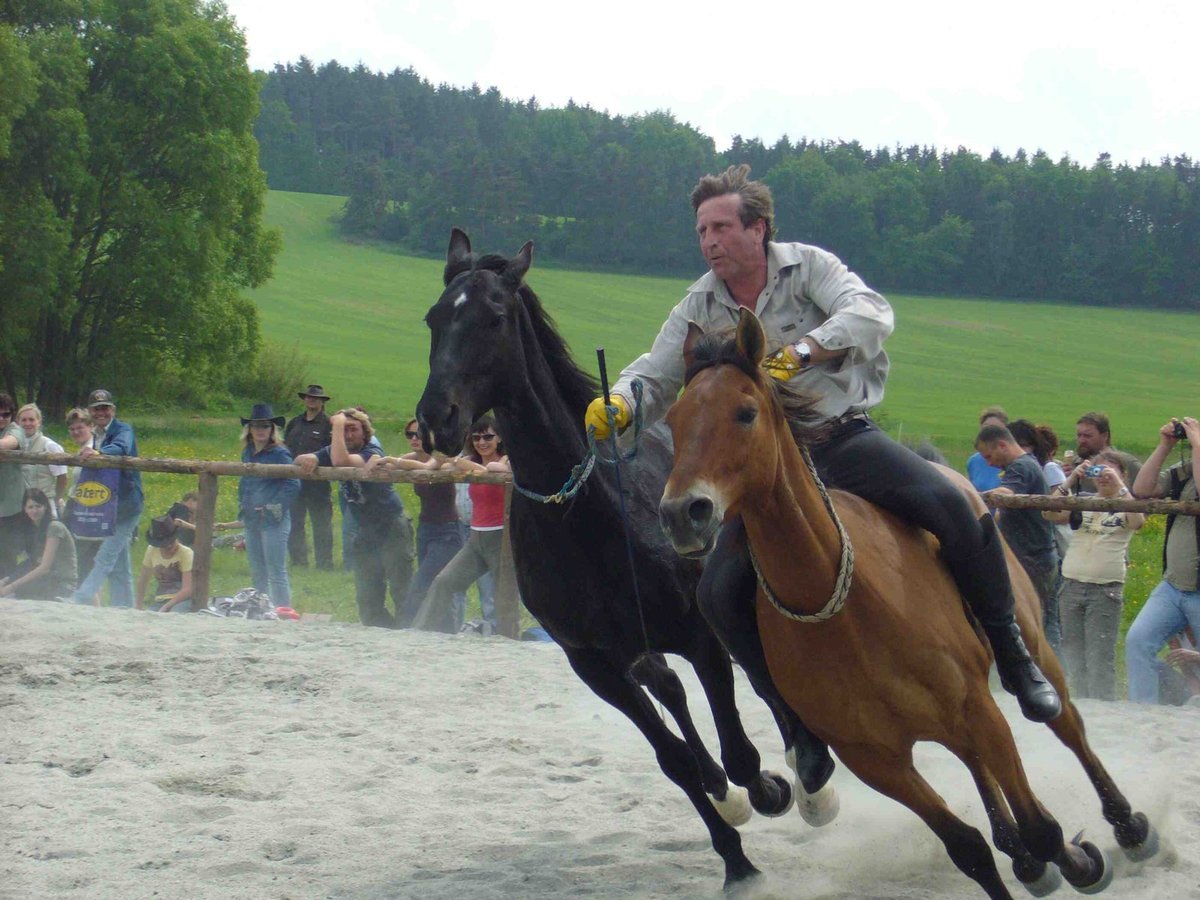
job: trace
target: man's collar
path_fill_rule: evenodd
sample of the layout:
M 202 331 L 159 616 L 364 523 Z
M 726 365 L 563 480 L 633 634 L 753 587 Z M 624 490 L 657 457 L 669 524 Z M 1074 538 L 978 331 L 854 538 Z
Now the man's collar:
M 802 256 L 798 245 L 790 243 L 767 242 L 767 263 L 766 284 L 770 285 L 774 277 L 782 270 L 802 263 Z M 717 297 L 725 300 L 732 305 L 737 305 L 723 281 L 716 276 L 710 269 L 688 288 L 688 293 L 714 293 Z

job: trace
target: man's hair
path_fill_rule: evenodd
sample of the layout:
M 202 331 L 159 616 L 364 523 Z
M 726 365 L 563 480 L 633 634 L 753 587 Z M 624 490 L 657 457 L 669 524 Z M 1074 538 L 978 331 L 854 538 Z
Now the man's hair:
M 1093 411 L 1083 414 L 1076 422 L 1077 425 L 1087 423 L 1093 425 L 1100 434 L 1111 437 L 1110 421 L 1108 416 L 1104 412 Z
M 1036 430 L 1048 459 L 1053 459 L 1057 452 L 1059 445 L 1059 440 L 1057 434 L 1049 425 L 1043 424 L 1037 424 Z
M 372 438 L 375 432 L 368 414 L 360 406 L 348 407 L 337 411 L 349 419 L 353 419 L 361 424 L 364 434 L 364 444 Z
M 1002 425 L 987 425 L 981 429 L 976 439 L 975 446 L 984 445 L 993 446 L 1003 441 L 1013 444 L 1017 443 L 1012 434 L 1006 426 Z
M 10 412 L 14 411 L 15 407 L 15 404 L 11 396 L 6 393 L 0 392 L 0 410 L 6 410 Z
M 91 413 L 84 408 L 76 407 L 68 411 L 65 417 L 65 423 L 69 426 L 78 421 L 86 424 L 91 427 L 94 423 Z
M 751 167 L 746 164 L 729 167 L 718 175 L 706 175 L 701 178 L 691 193 L 692 212 L 697 212 L 700 205 L 710 199 L 731 194 L 738 195 L 740 199 L 739 216 L 743 227 L 749 227 L 761 219 L 765 225 L 763 248 L 775 236 L 773 200 L 770 188 L 762 182 L 747 179 Z
M 1004 408 L 997 405 L 987 407 L 981 411 L 979 418 L 979 424 L 982 426 L 985 421 L 990 418 L 995 418 L 1005 424 L 1009 423 L 1009 418 Z
M 34 403 L 27 403 L 18 409 L 16 416 L 18 418 L 27 412 L 33 412 L 37 417 L 40 423 L 43 418 L 40 408 Z

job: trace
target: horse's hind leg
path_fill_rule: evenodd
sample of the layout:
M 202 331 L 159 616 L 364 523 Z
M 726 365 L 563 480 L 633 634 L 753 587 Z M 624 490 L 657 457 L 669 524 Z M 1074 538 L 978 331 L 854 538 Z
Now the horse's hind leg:
M 1159 849 L 1159 836 L 1144 813 L 1133 811 L 1131 805 L 1118 788 L 1088 743 L 1084 723 L 1077 709 L 1069 700 L 1062 666 L 1044 640 L 1037 647 L 1038 666 L 1056 688 L 1063 701 L 1063 713 L 1048 725 L 1061 742 L 1075 754 L 1101 800 L 1103 816 L 1113 827 L 1116 840 L 1128 858 L 1134 861 L 1144 861 L 1156 855 Z
M 1117 787 L 1099 759 L 1092 750 L 1087 740 L 1083 721 L 1073 703 L 1066 702 L 1061 716 L 1049 724 L 1052 731 L 1077 757 L 1100 798 L 1104 817 L 1113 827 L 1116 840 L 1128 858 L 1134 861 L 1144 861 L 1154 856 L 1159 850 L 1158 834 L 1144 813 L 1133 811 L 1129 802 Z
M 721 748 L 722 762 L 729 777 L 734 783 L 746 787 L 752 807 L 761 814 L 769 816 L 782 816 L 792 807 L 793 789 L 787 779 L 777 773 L 760 770 L 761 758 L 756 748 L 746 735 L 736 704 L 732 666 L 728 655 L 716 637 L 704 627 L 694 649 L 688 655 L 704 690 L 713 716 Z
M 1060 825 L 1038 801 L 1029 784 L 1008 724 L 990 696 L 985 694 L 982 702 L 975 703 L 966 715 L 973 724 L 970 747 L 954 751 L 965 759 L 973 757 L 992 774 L 999 785 L 1017 823 L 1021 842 L 1035 859 L 1056 863 L 1066 881 L 1079 890 L 1094 894 L 1105 888 L 1112 878 L 1111 864 L 1104 852 L 1088 841 L 1065 843 Z
M 947 807 L 945 803 L 913 766 L 911 748 L 899 755 L 880 747 L 862 745 L 839 746 L 838 755 L 845 765 L 867 784 L 904 805 L 917 814 L 942 841 L 950 858 L 961 871 L 979 884 L 992 900 L 1012 900 L 1010 893 L 1001 879 L 991 850 L 982 834 L 956 817 Z
M 1040 897 L 1046 896 L 1061 886 L 1062 878 L 1058 869 L 1032 856 L 1022 843 L 1017 826 L 997 784 L 991 774 L 974 759 L 962 759 L 971 772 L 983 802 L 992 827 L 993 844 L 1013 860 L 1013 873 L 1033 896 Z
M 657 760 L 665 775 L 684 791 L 707 826 L 713 846 L 725 863 L 725 885 L 729 886 L 759 874 L 744 853 L 737 830 L 724 821 L 709 800 L 704 788 L 696 759 L 686 743 L 672 733 L 651 703 L 645 692 L 633 680 L 627 672 L 602 652 L 594 649 L 564 647 L 569 662 L 576 674 L 601 698 L 624 713 L 643 734 L 655 750 Z
M 685 690 L 677 674 L 671 669 L 663 655 L 655 653 L 642 656 L 631 670 L 634 677 L 672 714 L 686 743 L 696 758 L 704 787 L 724 820 L 735 827 L 750 820 L 752 810 L 743 790 L 730 790 L 725 771 L 714 760 L 696 729 L 690 713 Z M 757 753 L 751 744 L 750 749 L 757 759 Z

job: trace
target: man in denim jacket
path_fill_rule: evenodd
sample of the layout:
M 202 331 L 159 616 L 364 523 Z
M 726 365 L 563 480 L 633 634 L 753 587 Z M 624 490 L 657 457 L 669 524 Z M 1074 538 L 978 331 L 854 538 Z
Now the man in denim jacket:
M 134 600 L 133 580 L 129 550 L 132 537 L 136 532 L 144 504 L 141 473 L 134 470 L 121 470 L 119 479 L 117 497 L 118 506 L 114 531 L 101 541 L 92 569 L 70 598 L 73 603 L 88 604 L 107 578 L 110 586 L 110 604 L 115 607 L 132 607 Z M 97 430 L 102 432 L 98 448 L 83 447 L 79 454 L 84 460 L 97 454 L 135 457 L 139 454 L 133 426 L 115 419 L 115 404 L 111 392 L 98 388 L 89 395 L 88 406 Z

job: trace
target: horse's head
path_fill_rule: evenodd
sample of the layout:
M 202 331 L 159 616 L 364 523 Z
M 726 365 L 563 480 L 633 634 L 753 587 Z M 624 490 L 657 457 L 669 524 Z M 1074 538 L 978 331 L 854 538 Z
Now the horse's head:
M 780 441 L 793 441 L 788 414 L 811 418 L 811 402 L 797 397 L 787 410 L 777 396 L 778 389 L 760 365 L 766 351 L 766 337 L 757 316 L 743 308 L 735 334 L 722 333 L 705 334 L 691 322 L 684 349 L 687 372 L 684 391 L 666 416 L 674 442 L 674 464 L 660 503 L 660 523 L 679 554 L 700 558 L 712 549 L 720 524 L 774 485 L 780 462 Z
M 430 373 L 416 412 L 427 448 L 454 455 L 461 451 L 468 429 L 476 418 L 503 401 L 507 390 L 513 388 L 509 378 L 524 367 L 517 363 L 520 347 L 518 319 L 522 281 L 532 261 L 532 242 L 527 242 L 513 258 L 472 255 L 469 237 L 456 227 L 451 234 L 444 274 L 445 289 L 425 317 L 431 332 Z

